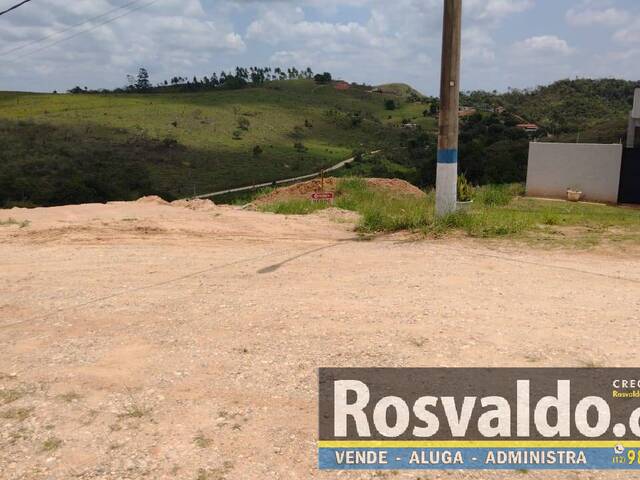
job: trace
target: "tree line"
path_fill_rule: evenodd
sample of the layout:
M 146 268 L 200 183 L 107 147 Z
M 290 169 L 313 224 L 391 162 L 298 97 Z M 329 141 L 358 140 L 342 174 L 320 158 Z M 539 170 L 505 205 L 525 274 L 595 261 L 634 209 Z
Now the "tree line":
M 272 81 L 296 80 L 301 79 L 314 80 L 318 83 L 328 83 L 332 81 L 331 73 L 314 74 L 311 68 L 299 70 L 295 67 L 284 68 L 278 67 L 253 67 L 236 67 L 230 71 L 213 72 L 210 76 L 206 75 L 200 78 L 196 76 L 191 77 L 175 76 L 154 85 L 151 81 L 148 70 L 142 66 L 135 75 L 127 75 L 127 85 L 111 90 L 107 89 L 91 90 L 86 87 L 77 86 L 67 91 L 74 94 L 91 93 L 143 93 L 169 91 L 192 91 L 222 89 L 240 89 L 249 86 L 259 86 Z

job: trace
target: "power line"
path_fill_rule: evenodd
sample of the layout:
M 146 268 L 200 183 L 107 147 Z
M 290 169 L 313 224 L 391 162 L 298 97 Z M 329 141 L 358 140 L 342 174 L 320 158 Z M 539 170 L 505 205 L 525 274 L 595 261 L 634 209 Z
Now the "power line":
M 106 20 L 95 25 L 53 42 L 45 45 L 44 46 L 28 52 L 24 55 L 8 60 L 10 63 L 25 58 L 34 54 L 52 47 L 61 43 L 67 41 L 94 30 L 130 14 L 134 12 L 150 6 L 158 2 L 160 0 L 152 0 L 152 1 L 129 10 L 121 14 Z
M 99 19 L 119 10 L 124 9 L 132 5 L 140 2 L 142 0 L 134 0 L 126 4 L 118 7 L 117 7 L 106 12 L 70 26 L 66 28 L 34 40 L 28 42 L 22 45 L 0 52 L 0 56 L 6 55 L 23 49 L 35 44 L 40 43 L 48 39 L 62 34 L 68 31 L 93 21 Z
M 32 0 L 23 0 L 23 1 L 5 10 L 0 12 L 0 16 L 5 14 L 13 10 L 18 8 L 23 5 L 31 1 Z

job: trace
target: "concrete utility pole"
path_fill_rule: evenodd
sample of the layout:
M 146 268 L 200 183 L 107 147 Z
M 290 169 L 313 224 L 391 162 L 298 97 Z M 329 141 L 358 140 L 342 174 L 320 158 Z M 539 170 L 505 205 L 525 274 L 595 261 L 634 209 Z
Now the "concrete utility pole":
M 436 216 L 442 216 L 455 212 L 457 205 L 457 174 L 459 121 L 458 116 L 459 107 L 461 44 L 462 0 L 444 0 L 443 41 L 442 52 L 441 89 L 437 167 L 436 192 Z

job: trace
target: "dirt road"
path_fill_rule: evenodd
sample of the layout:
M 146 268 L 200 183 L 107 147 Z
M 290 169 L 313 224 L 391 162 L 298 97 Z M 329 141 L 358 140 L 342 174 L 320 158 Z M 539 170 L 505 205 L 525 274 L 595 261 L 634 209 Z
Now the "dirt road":
M 197 203 L 188 208 L 151 202 L 0 211 L 0 319 L 0 479 L 279 479 L 456 478 L 483 479 L 540 478 L 633 478 L 630 474 L 582 473 L 354 473 L 320 472 L 316 469 L 317 407 L 316 368 L 327 366 L 638 366 L 637 342 L 640 311 L 640 255 L 636 252 L 581 252 L 529 250 L 509 244 L 484 244 L 467 240 L 412 241 L 402 235 L 362 241 L 352 232 L 351 215 L 332 211 L 298 219 Z

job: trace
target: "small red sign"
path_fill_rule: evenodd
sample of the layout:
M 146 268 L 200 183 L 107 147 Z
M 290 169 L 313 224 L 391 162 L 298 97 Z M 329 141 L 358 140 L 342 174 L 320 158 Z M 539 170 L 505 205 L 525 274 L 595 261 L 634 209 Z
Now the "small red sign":
M 314 192 L 311 196 L 312 200 L 317 201 L 325 200 L 326 201 L 332 201 L 334 198 L 334 193 L 332 192 Z

